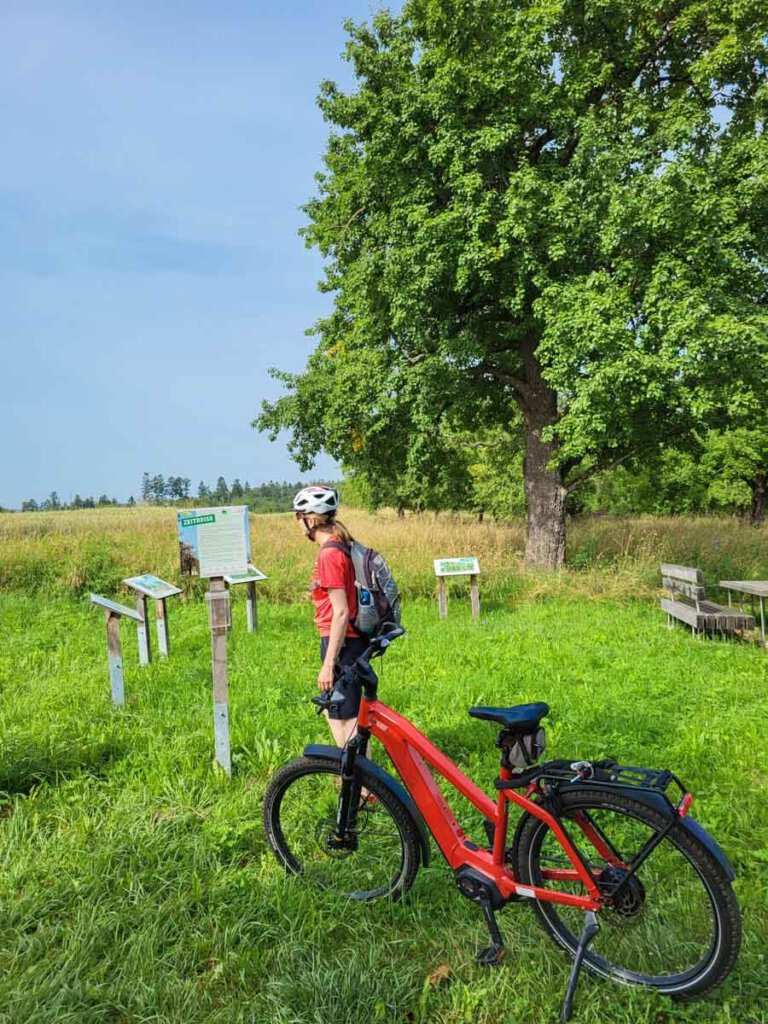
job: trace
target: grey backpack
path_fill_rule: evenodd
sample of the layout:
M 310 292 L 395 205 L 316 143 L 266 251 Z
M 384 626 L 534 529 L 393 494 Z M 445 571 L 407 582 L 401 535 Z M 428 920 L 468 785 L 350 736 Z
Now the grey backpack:
M 359 633 L 368 636 L 376 636 L 385 623 L 400 624 L 400 598 L 399 591 L 387 562 L 380 553 L 355 540 L 350 547 L 340 541 L 328 541 L 326 545 L 342 551 L 351 559 L 354 571 L 358 610 L 352 624 Z

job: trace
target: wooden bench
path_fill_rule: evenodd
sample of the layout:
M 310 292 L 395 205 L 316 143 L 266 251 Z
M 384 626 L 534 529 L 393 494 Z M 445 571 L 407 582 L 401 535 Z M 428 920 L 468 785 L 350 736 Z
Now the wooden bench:
M 660 603 L 668 618 L 668 627 L 672 629 L 672 619 L 678 619 L 690 625 L 694 633 L 719 631 L 733 634 L 738 631 L 753 629 L 755 625 L 754 616 L 743 613 L 737 609 L 721 605 L 707 600 L 701 571 L 697 568 L 668 564 L 661 564 L 662 587 L 671 594 L 671 598 L 662 598 Z

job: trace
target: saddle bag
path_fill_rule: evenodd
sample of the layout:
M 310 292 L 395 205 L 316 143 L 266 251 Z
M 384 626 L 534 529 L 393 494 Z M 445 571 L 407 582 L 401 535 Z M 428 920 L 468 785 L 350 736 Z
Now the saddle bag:
M 505 766 L 513 769 L 518 768 L 524 769 L 530 767 L 538 761 L 546 750 L 546 735 L 543 727 L 539 727 L 534 730 L 522 733 L 517 731 L 503 730 L 497 742 L 497 746 L 502 749 L 502 762 Z

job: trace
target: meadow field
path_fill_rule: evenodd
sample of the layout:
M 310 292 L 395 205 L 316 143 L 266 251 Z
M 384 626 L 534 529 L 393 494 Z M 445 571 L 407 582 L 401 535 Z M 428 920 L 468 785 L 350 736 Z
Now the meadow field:
M 306 587 L 314 551 L 298 534 L 290 516 L 252 516 L 253 561 L 271 578 L 260 589 L 259 631 L 247 634 L 242 594 L 235 594 L 229 650 L 233 777 L 225 778 L 212 760 L 209 634 L 199 581 L 171 604 L 172 657 L 139 669 L 133 627 L 122 625 L 127 704 L 113 710 L 107 678 L 103 619 L 87 602 L 91 589 L 121 599 L 121 577 L 147 571 L 176 579 L 175 510 L 153 508 L 0 516 L 0 1023 L 5 1024 L 365 1024 L 536 1024 L 557 1019 L 570 964 L 538 927 L 526 905 L 510 905 L 499 916 L 510 953 L 502 968 L 484 971 L 472 958 L 486 942 L 479 909 L 460 897 L 438 851 L 401 904 L 345 905 L 283 874 L 264 841 L 260 805 L 269 776 L 309 742 L 327 742 L 325 727 L 310 704 L 318 662 Z M 498 761 L 494 726 L 466 717 L 470 704 L 548 701 L 548 757 L 615 757 L 624 763 L 674 768 L 696 795 L 693 813 L 721 842 L 737 871 L 735 886 L 744 914 L 743 951 L 727 984 L 703 1001 L 687 1005 L 583 976 L 576 1002 L 577 1022 L 764 1024 L 768 1019 L 768 652 L 751 643 L 695 639 L 682 627 L 669 631 L 657 604 L 658 564 L 662 559 L 700 565 L 709 585 L 720 578 L 768 577 L 767 536 L 729 519 L 583 520 L 570 524 L 570 569 L 553 577 L 528 574 L 521 565 L 523 527 L 443 517 L 351 514 L 344 517 L 354 532 L 387 554 L 405 594 L 404 621 L 408 631 L 381 663 L 381 697 L 408 716 L 490 792 Z M 481 622 L 473 623 L 461 584 L 453 584 L 448 620 L 437 619 L 431 558 L 476 553 L 481 563 Z M 461 823 L 479 839 L 479 815 L 461 807 Z M 429 975 L 445 964 L 451 982 L 433 986 Z

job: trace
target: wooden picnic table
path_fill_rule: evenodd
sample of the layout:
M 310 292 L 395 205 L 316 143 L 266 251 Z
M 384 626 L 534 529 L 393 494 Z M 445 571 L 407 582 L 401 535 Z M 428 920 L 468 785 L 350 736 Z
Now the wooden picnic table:
M 753 597 L 758 597 L 760 606 L 761 638 L 764 646 L 766 641 L 764 602 L 765 598 L 768 598 L 768 581 L 745 580 L 747 581 L 720 581 L 719 585 L 728 591 L 728 598 L 729 606 L 731 606 L 731 591 L 749 595 Z

